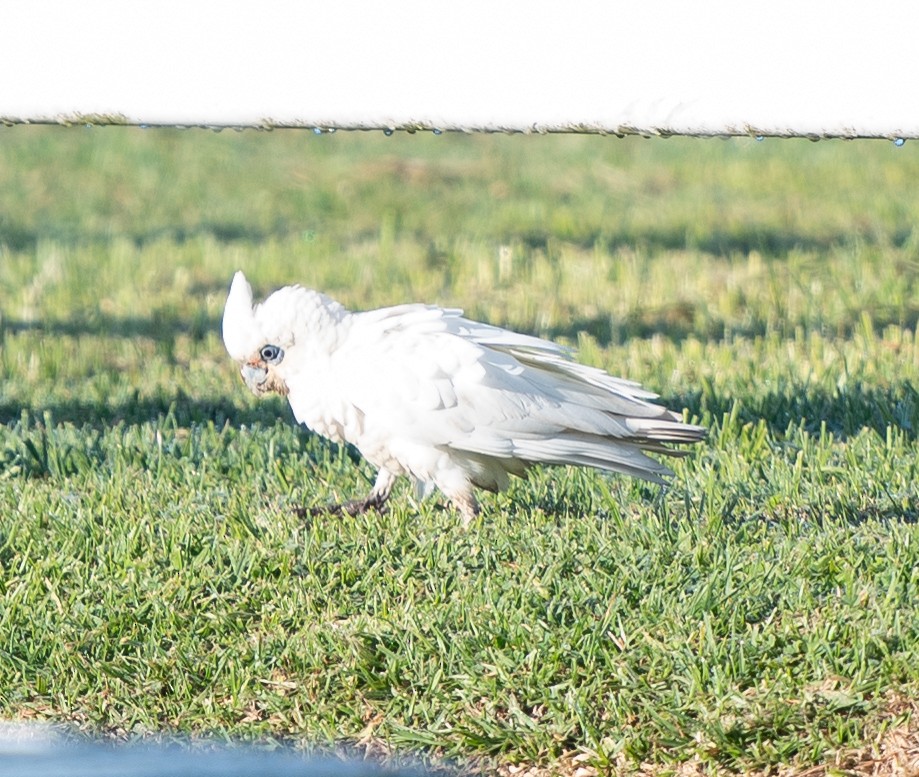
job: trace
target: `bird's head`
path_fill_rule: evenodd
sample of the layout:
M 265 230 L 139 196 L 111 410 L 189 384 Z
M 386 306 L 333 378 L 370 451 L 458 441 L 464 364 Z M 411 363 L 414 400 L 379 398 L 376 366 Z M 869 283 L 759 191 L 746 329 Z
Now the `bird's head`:
M 284 377 L 284 361 L 288 351 L 294 344 L 294 321 L 290 312 L 282 304 L 268 305 L 281 292 L 277 292 L 263 304 L 253 305 L 252 289 L 244 274 L 240 270 L 234 276 L 225 306 L 222 327 L 224 343 L 231 357 L 241 365 L 241 376 L 251 391 L 259 397 L 272 391 L 286 396 L 288 389 Z

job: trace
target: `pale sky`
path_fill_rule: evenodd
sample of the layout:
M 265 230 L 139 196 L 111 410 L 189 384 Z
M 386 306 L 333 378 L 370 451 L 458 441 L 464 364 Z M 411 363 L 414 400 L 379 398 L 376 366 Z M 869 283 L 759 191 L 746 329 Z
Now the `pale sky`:
M 644 0 L 592 2 L 385 0 L 367 3 L 354 0 L 233 2 L 207 0 L 5 0 L 0 6 L 0 49 L 5 59 L 0 78 L 0 118 L 49 119 L 80 113 L 123 114 L 133 123 L 256 124 L 263 120 L 322 125 L 386 126 L 416 121 L 431 126 L 543 127 L 582 124 L 610 129 L 623 125 L 702 132 L 750 126 L 774 132 L 879 134 L 919 137 L 919 106 L 914 87 L 918 71 L 911 1 L 741 0 Z

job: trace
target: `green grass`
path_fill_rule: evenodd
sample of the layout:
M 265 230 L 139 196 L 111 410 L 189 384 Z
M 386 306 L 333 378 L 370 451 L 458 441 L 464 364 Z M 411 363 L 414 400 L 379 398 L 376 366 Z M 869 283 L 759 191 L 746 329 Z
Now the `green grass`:
M 697 758 L 710 769 L 757 770 L 830 762 L 836 753 L 872 746 L 897 727 L 917 728 L 910 711 L 919 691 L 919 341 L 919 198 L 919 152 L 914 144 L 672 139 L 264 133 L 12 127 L 0 135 L 0 717 L 76 722 L 86 730 L 133 736 L 164 731 L 326 746 L 371 741 L 404 753 L 563 767 L 577 753 L 593 767 L 669 769 Z M 457 516 L 434 501 L 416 505 L 403 485 L 385 515 L 299 520 L 292 509 L 365 492 L 374 473 L 366 463 L 296 427 L 284 402 L 249 397 L 219 340 L 219 320 L 230 276 L 243 267 L 261 294 L 293 281 L 317 287 L 357 309 L 417 299 L 464 307 L 469 315 L 577 345 L 582 359 L 660 390 L 664 401 L 711 428 L 710 439 L 676 464 L 678 477 L 669 490 L 580 470 L 545 470 L 484 502 L 484 517 L 464 532 Z

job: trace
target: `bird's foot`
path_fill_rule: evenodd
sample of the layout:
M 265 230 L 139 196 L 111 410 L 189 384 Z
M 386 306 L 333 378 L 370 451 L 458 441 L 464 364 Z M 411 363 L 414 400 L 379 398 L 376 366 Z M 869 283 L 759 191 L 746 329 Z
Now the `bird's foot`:
M 473 494 L 469 493 L 467 494 L 455 495 L 450 498 L 453 505 L 459 512 L 462 518 L 463 528 L 468 528 L 472 521 L 476 519 L 480 512 L 479 505 Z
M 371 510 L 382 512 L 385 505 L 386 499 L 372 494 L 366 498 L 348 501 L 343 503 L 331 503 L 326 505 L 308 508 L 295 508 L 295 514 L 302 518 L 326 515 L 342 515 L 355 516 Z

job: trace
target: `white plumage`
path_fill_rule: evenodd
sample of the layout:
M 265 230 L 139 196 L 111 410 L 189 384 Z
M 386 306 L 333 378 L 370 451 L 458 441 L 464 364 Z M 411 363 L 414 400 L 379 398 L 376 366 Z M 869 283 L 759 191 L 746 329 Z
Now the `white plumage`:
M 354 314 L 323 294 L 297 286 L 284 287 L 254 307 L 251 288 L 242 272 L 235 273 L 223 317 L 223 338 L 230 356 L 241 364 L 242 378 L 257 396 L 272 391 L 287 395 L 296 420 L 333 441 L 352 443 L 379 471 L 369 497 L 329 508 L 353 513 L 383 505 L 399 475 L 412 477 L 419 494 L 439 488 L 469 521 L 478 511 L 474 487 L 497 491 L 507 486 L 510 474 L 521 476 L 534 464 L 570 464 L 620 472 L 662 484 L 672 471 L 645 452 L 682 456 L 686 452 L 669 448 L 664 443 L 693 443 L 705 437 L 705 428 L 682 423 L 680 416 L 652 402 L 657 396 L 634 383 L 572 361 L 567 350 L 555 343 L 466 319 L 459 310 L 414 303 Z

